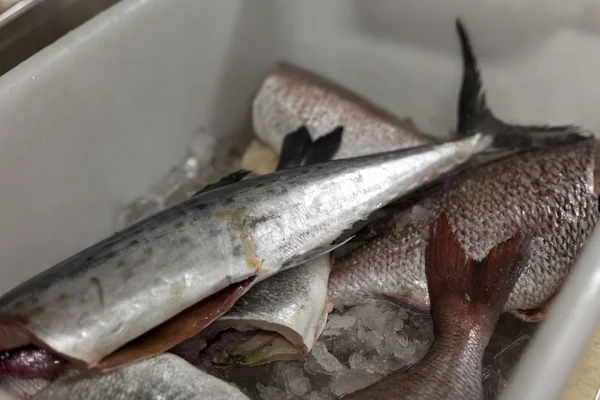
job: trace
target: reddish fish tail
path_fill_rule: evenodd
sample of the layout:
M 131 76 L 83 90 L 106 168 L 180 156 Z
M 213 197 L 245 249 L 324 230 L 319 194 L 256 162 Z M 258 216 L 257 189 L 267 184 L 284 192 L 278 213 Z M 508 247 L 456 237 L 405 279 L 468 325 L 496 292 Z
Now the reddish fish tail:
M 426 253 L 426 271 L 434 328 L 437 331 L 444 328 L 455 329 L 458 321 L 465 321 L 459 325 L 469 329 L 478 325 L 487 330 L 490 334 L 525 264 L 526 254 L 530 240 L 518 234 L 493 248 L 482 261 L 476 261 L 469 257 L 454 234 L 445 216 L 441 215 L 432 225 L 429 243 Z

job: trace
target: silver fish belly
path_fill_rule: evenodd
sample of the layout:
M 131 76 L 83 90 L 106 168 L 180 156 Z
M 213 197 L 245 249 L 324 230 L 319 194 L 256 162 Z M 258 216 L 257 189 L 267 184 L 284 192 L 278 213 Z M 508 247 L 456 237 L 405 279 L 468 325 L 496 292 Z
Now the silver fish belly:
M 438 178 L 442 174 L 460 165 L 489 146 L 491 141 L 487 136 L 475 135 L 458 141 L 358 158 L 342 160 L 270 174 L 209 191 L 147 218 L 83 251 L 31 279 L 0 298 L 0 350 L 15 348 L 31 343 L 51 350 L 85 367 L 91 367 L 128 342 L 227 286 L 254 276 L 256 283 L 284 269 L 299 265 L 332 250 L 331 243 L 355 223 L 391 201 Z

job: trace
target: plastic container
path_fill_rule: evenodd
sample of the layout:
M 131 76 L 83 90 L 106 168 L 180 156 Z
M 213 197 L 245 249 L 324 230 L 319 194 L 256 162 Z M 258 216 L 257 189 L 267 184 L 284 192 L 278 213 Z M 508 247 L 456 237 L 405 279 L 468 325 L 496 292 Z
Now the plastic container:
M 422 129 L 445 136 L 454 127 L 461 70 L 454 18 L 463 18 L 480 61 L 490 104 L 501 118 L 522 123 L 577 123 L 600 133 L 600 85 L 595 83 L 600 69 L 600 3 L 577 1 L 418 1 L 305 0 L 301 2 L 266 0 L 212 0 L 177 2 L 166 0 L 125 0 L 85 23 L 0 78 L 0 215 L 1 293 L 37 273 L 111 233 L 116 209 L 143 193 L 181 158 L 192 134 L 202 128 L 229 143 L 248 129 L 250 102 L 260 82 L 276 61 L 284 59 L 326 75 L 401 116 L 410 115 Z M 599 315 L 598 247 L 600 232 L 596 232 L 581 262 L 527 356 L 530 368 L 508 389 L 514 398 L 549 399 L 557 395 Z M 563 368 L 549 368 L 559 359 Z M 585 316 L 580 306 L 588 306 Z

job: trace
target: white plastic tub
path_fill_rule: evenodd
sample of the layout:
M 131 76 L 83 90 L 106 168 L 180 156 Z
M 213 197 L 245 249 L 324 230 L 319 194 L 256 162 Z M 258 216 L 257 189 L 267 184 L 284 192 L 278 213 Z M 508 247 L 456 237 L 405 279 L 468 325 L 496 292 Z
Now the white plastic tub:
M 317 0 L 291 1 L 261 0 L 125 0 L 88 22 L 0 78 L 0 255 L 0 295 L 29 277 L 111 233 L 116 209 L 145 191 L 181 158 L 192 134 L 202 128 L 227 140 L 247 130 L 251 98 L 266 73 L 281 58 L 326 75 L 401 116 L 410 115 L 422 129 L 445 136 L 454 127 L 460 74 L 459 50 L 453 20 L 460 16 L 466 24 L 480 61 L 490 104 L 500 117 L 520 123 L 577 123 L 600 133 L 600 3 L 585 1 L 482 1 Z M 511 398 L 548 399 L 557 394 L 597 319 L 600 307 L 588 307 L 599 297 L 598 260 L 599 231 L 586 251 L 587 279 L 573 280 L 572 285 L 587 284 L 587 298 L 564 295 L 556 302 L 556 311 L 567 310 L 561 315 L 550 315 L 543 345 L 532 346 L 529 375 L 510 388 Z M 567 300 L 585 300 L 589 319 L 581 323 L 581 306 L 571 310 Z M 541 357 L 551 354 L 563 368 L 555 368 Z M 585 291 L 581 285 L 570 289 L 573 294 Z M 538 351 L 540 346 L 552 346 L 553 352 Z M 576 327 L 565 334 L 560 327 Z

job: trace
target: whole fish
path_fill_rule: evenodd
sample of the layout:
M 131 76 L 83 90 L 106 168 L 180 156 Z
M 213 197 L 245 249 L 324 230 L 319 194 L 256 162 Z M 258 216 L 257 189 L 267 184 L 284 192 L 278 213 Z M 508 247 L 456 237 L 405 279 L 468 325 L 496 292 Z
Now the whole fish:
M 169 399 L 186 400 L 250 400 L 247 396 L 234 386 L 200 370 L 173 354 L 163 354 L 109 371 L 97 374 L 76 373 L 64 375 L 35 395 L 32 400 L 51 400 L 58 399 L 81 400 L 100 400 L 104 399 L 121 400 Z
M 258 138 L 279 154 L 286 133 L 294 131 L 305 125 L 316 140 L 338 126 L 344 126 L 344 138 L 335 158 L 339 159 L 383 152 L 439 142 L 431 136 L 420 131 L 410 119 L 401 119 L 361 97 L 355 93 L 317 74 L 288 63 L 280 63 L 264 80 L 253 102 L 252 113 L 252 125 Z
M 482 363 L 484 352 L 506 300 L 523 267 L 529 242 L 519 234 L 497 245 L 479 262 L 467 255 L 444 217 L 440 215 L 432 226 L 425 257 L 426 261 L 426 271 L 434 329 L 434 341 L 425 357 L 416 364 L 406 369 L 394 372 L 376 383 L 344 397 L 344 400 L 358 399 L 437 400 L 452 399 L 483 400 L 482 375 Z
M 83 368 L 107 369 L 162 352 L 193 336 L 225 312 L 254 284 L 282 270 L 302 264 L 330 251 L 340 243 L 333 243 L 355 223 L 391 201 L 439 177 L 488 147 L 491 141 L 490 136 L 477 134 L 457 141 L 291 169 L 215 188 L 147 218 L 85 250 L 31 279 L 0 298 L 0 350 L 10 350 L 31 344 L 48 350 Z
M 375 297 L 386 297 L 416 311 L 427 312 L 429 305 L 424 258 L 429 226 L 437 214 L 446 213 L 451 226 L 469 255 L 479 260 L 494 247 L 519 231 L 533 235 L 532 250 L 527 260 L 527 266 L 513 289 L 505 309 L 523 320 L 537 321 L 543 318 L 554 295 L 560 287 L 599 218 L 600 168 L 598 143 L 592 139 L 578 139 L 573 143 L 517 154 L 475 169 L 465 171 L 416 197 L 410 205 L 402 207 L 386 223 L 381 223 L 357 249 L 338 258 L 334 264 L 329 283 L 330 299 L 335 305 L 354 304 Z M 464 30 L 459 23 L 465 68 L 459 118 L 460 129 L 481 130 L 487 133 L 498 131 L 514 134 L 494 137 L 528 140 L 530 145 L 544 139 L 544 131 L 550 141 L 568 139 L 573 135 L 580 136 L 576 127 L 511 126 L 500 121 L 491 114 L 482 94 L 479 72 Z

